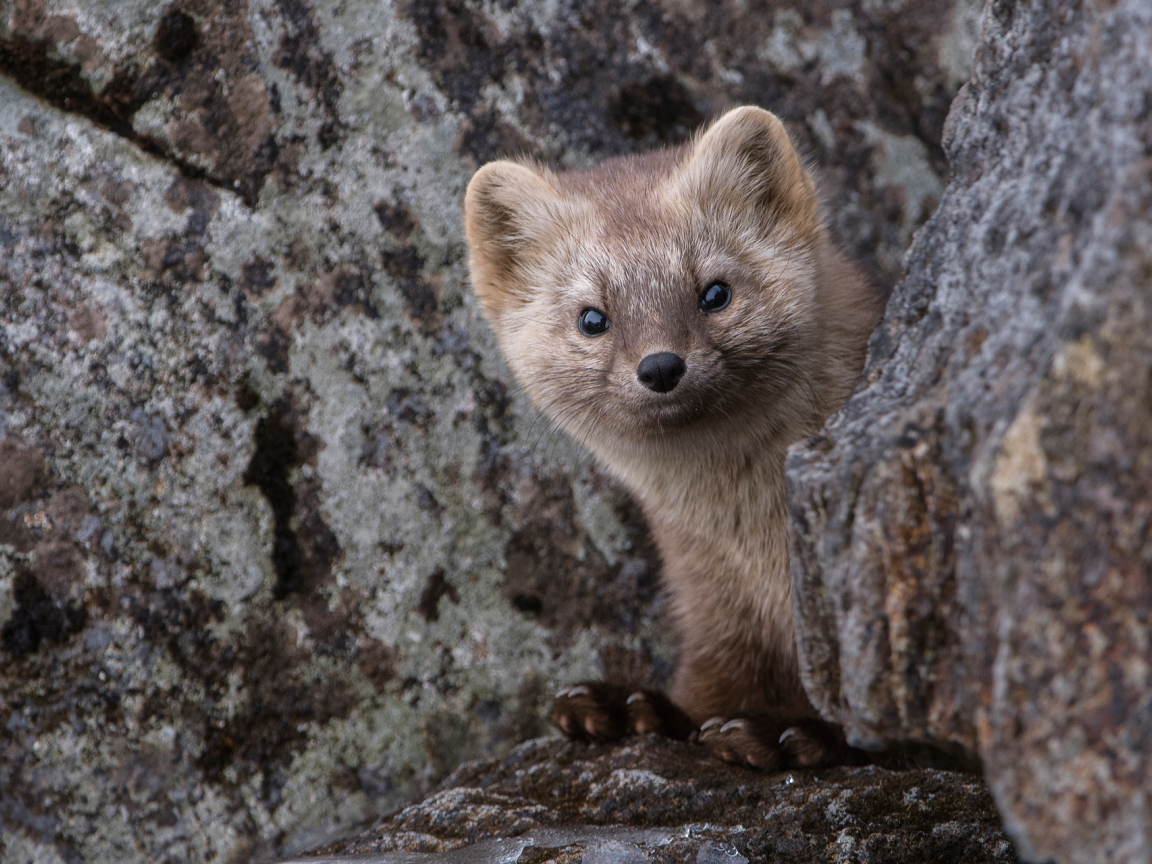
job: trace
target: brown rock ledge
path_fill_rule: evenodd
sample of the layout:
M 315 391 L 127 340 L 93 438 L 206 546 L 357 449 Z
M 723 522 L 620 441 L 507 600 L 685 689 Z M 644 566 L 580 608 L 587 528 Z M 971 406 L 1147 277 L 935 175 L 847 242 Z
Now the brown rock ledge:
M 292 863 L 357 860 L 377 864 L 447 864 L 451 862 L 571 862 L 627 864 L 642 862 L 728 864 L 751 861 L 824 862 L 1012 862 L 1017 858 L 1001 826 L 991 796 L 976 776 L 930 769 L 893 772 L 871 767 L 761 774 L 708 759 L 693 745 L 645 735 L 622 746 L 586 745 L 540 738 L 520 745 L 506 758 L 469 762 L 459 768 L 427 799 L 392 816 L 350 842 L 334 845 Z

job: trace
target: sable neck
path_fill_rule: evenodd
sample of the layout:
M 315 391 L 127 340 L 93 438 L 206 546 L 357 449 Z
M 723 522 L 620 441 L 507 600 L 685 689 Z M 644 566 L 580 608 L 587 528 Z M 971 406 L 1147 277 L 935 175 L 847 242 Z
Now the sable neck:
M 631 463 L 619 464 L 604 458 L 641 502 L 661 553 L 665 580 L 676 598 L 722 593 L 733 614 L 782 626 L 791 634 L 790 587 L 787 540 L 787 511 L 784 480 L 784 442 L 764 440 L 735 449 L 691 445 L 654 447 Z M 685 606 L 680 617 L 695 615 Z
M 720 542 L 730 543 L 733 536 L 762 530 L 755 523 L 785 513 L 784 478 L 784 459 L 788 445 L 801 435 L 746 436 L 744 440 L 718 445 L 716 430 L 698 429 L 665 438 L 595 449 L 601 459 L 658 520 L 684 524 L 683 528 L 709 523 L 725 512 L 740 516 L 740 525 L 730 525 Z
M 669 447 L 656 456 L 650 452 L 624 480 L 641 501 L 662 557 L 663 575 L 683 640 L 681 662 L 673 695 L 707 715 L 789 706 L 803 714 L 810 710 L 799 681 L 795 649 L 788 554 L 783 442 L 763 442 L 744 451 L 705 449 L 692 458 Z

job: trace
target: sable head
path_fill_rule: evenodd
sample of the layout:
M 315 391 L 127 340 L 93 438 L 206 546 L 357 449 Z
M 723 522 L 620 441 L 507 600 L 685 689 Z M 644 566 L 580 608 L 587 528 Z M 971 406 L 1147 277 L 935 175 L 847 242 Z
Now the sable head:
M 470 182 L 465 201 L 472 282 L 512 370 L 537 405 L 574 436 L 601 453 L 642 441 L 675 439 L 707 425 L 710 436 L 723 426 L 742 436 L 752 425 L 761 432 L 790 424 L 803 389 L 812 390 L 807 353 L 820 326 L 818 284 L 823 236 L 815 190 L 779 120 L 767 111 L 745 107 L 727 113 L 690 144 L 679 149 L 610 160 L 589 171 L 556 173 L 537 166 L 501 160 L 484 166 Z

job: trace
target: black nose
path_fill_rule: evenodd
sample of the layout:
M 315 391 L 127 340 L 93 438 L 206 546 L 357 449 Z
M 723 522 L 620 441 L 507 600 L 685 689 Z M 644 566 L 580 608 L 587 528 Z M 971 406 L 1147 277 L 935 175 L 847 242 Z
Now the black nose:
M 670 352 L 661 352 L 646 356 L 639 364 L 637 374 L 638 380 L 646 387 L 656 392 L 663 393 L 668 392 L 674 389 L 687 370 L 684 361 L 677 354 Z

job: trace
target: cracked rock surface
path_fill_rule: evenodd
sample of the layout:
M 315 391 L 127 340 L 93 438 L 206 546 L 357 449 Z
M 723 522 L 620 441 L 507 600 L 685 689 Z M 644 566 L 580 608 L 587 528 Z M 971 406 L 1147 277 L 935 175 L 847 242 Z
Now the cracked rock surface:
M 442 789 L 349 842 L 316 853 L 318 858 L 335 862 L 366 855 L 365 864 L 468 861 L 535 862 L 587 862 L 715 864 L 766 861 L 802 864 L 850 860 L 862 864 L 1015 862 L 1013 848 L 1001 826 L 991 796 L 976 776 L 929 770 L 891 772 L 875 767 L 764 774 L 705 758 L 699 747 L 646 735 L 615 748 L 542 739 L 521 744 L 506 759 L 465 763 L 445 781 Z
M 906 260 L 908 271 L 873 339 L 863 388 L 817 438 L 793 450 L 788 466 L 793 522 L 793 581 L 806 686 L 825 716 L 844 722 L 852 740 L 868 743 L 907 739 L 954 743 L 976 751 L 1022 857 L 1038 862 L 1152 861 L 1152 663 L 1152 279 L 1152 41 L 1152 7 L 1138 1 L 1114 2 L 991 3 L 974 75 L 954 104 L 944 141 L 954 176 L 939 209 L 918 236 Z
M 832 228 L 878 283 L 894 284 L 904 248 L 941 197 L 946 169 L 939 139 L 950 100 L 970 72 L 980 13 L 974 0 L 773 3 L 303 0 L 0 0 L 0 862 L 265 862 L 331 841 L 425 794 L 464 759 L 500 753 L 542 732 L 551 688 L 601 674 L 659 686 L 675 656 L 657 592 L 657 562 L 634 506 L 535 414 L 512 385 L 466 288 L 460 198 L 472 170 L 495 155 L 523 152 L 565 166 L 683 139 L 703 119 L 745 101 L 775 109 L 820 170 Z

